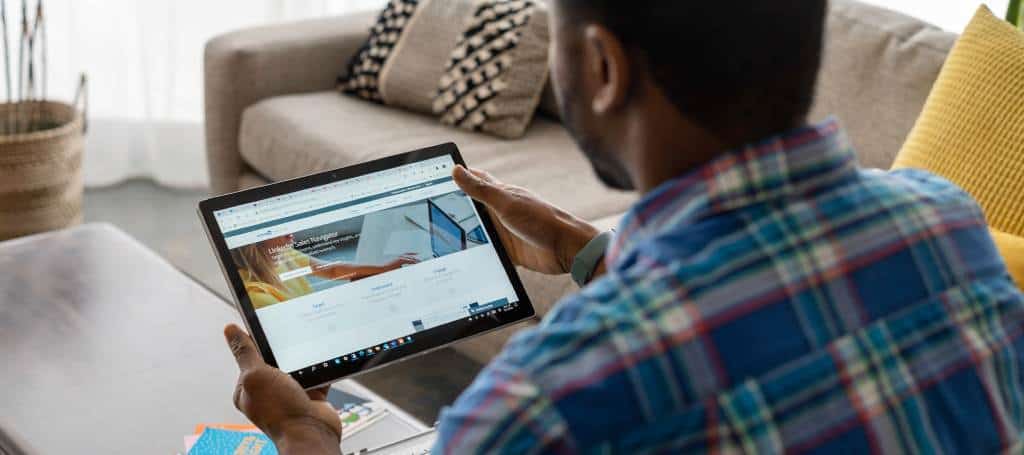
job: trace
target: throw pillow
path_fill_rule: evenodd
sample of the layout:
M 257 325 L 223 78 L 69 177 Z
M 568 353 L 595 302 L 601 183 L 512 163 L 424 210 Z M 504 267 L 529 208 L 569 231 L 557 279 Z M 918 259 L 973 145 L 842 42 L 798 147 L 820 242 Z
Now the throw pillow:
M 540 103 L 548 75 L 547 57 L 549 36 L 547 18 L 542 9 L 533 0 L 484 0 L 478 6 L 451 55 L 434 101 L 434 112 L 441 116 L 442 123 L 474 131 L 482 131 L 506 138 L 517 138 L 523 135 Z
M 1024 252 L 1024 167 L 1024 78 L 1024 33 L 994 15 L 982 6 L 951 52 L 935 84 L 922 113 L 894 164 L 894 168 L 918 168 L 936 173 L 956 183 L 978 200 L 985 211 L 996 241 L 1018 283 L 1024 287 Z
M 445 124 L 461 126 L 510 138 L 520 137 L 532 118 L 547 77 L 547 18 L 532 0 L 390 0 L 371 30 L 368 40 L 349 64 L 348 74 L 339 78 L 339 88 L 344 92 L 369 100 L 422 113 L 443 116 Z M 454 82 L 459 77 L 467 77 L 463 82 L 472 84 L 472 91 L 457 95 L 444 89 L 471 88 Z M 439 100 L 447 94 L 462 107 L 449 109 Z M 468 94 L 476 97 L 477 105 L 469 109 Z M 454 114 L 465 113 L 465 120 Z
M 438 82 L 445 70 L 445 64 L 460 35 L 462 25 L 473 12 L 474 0 L 391 0 L 378 17 L 363 48 L 350 62 L 348 74 L 339 80 L 341 91 L 369 100 L 426 114 L 433 114 L 433 98 Z
M 419 2 L 415 0 L 391 0 L 380 14 L 377 21 L 371 29 L 369 38 L 349 64 L 347 74 L 339 78 L 339 88 L 344 92 L 352 94 L 371 101 L 384 102 L 380 89 L 380 75 L 383 67 L 389 58 L 410 19 L 416 11 Z
M 992 229 L 991 231 L 993 238 L 1005 261 L 1008 269 L 1013 277 L 1018 287 L 1024 288 L 1024 236 L 1016 236 L 1008 234 Z

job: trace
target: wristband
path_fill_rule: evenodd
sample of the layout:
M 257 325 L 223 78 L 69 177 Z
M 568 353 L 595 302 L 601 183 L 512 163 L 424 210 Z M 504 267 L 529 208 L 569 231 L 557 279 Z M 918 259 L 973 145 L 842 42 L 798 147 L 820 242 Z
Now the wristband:
M 605 255 L 606 251 L 614 237 L 614 231 L 608 231 L 599 235 L 590 241 L 575 257 L 571 269 L 571 278 L 581 287 L 585 287 L 592 277 L 594 272 Z

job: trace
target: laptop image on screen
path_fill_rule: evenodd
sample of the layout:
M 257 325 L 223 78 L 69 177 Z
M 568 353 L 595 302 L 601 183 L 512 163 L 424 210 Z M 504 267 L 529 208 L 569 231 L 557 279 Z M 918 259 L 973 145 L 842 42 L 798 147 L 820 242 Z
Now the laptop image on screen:
M 465 250 L 467 245 L 467 236 L 465 230 L 451 217 L 433 202 L 428 200 L 428 209 L 430 229 L 431 246 L 434 256 L 438 258 Z

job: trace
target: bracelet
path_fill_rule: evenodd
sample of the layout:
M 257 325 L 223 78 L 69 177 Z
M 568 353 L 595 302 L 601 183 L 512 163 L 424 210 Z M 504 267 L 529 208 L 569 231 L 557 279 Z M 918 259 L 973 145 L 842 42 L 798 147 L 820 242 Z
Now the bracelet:
M 575 257 L 571 269 L 571 278 L 581 287 L 585 287 L 592 277 L 594 272 L 598 267 L 614 237 L 614 231 L 608 231 L 599 235 L 590 241 Z

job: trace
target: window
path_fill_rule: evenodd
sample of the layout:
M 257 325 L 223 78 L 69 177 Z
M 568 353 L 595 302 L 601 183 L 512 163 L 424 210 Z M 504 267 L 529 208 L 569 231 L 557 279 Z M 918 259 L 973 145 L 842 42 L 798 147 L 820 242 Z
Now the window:
M 864 1 L 892 9 L 924 20 L 952 32 L 958 33 L 962 32 L 974 14 L 980 3 L 975 0 L 864 0 Z M 1005 16 L 1009 0 L 989 0 L 984 3 L 999 17 Z

